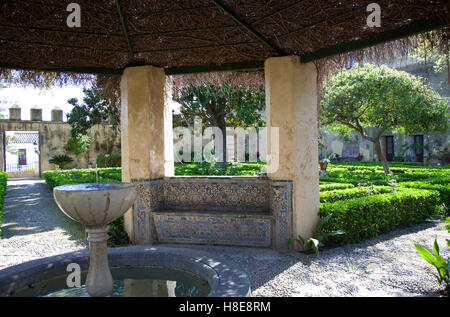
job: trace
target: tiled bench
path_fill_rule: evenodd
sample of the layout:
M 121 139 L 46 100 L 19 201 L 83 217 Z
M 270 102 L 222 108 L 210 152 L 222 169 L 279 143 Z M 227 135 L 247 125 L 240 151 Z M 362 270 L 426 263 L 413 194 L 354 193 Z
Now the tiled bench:
M 261 177 L 166 177 L 166 178 L 148 181 L 136 180 L 139 194 L 133 210 L 133 217 L 135 229 L 134 243 L 139 244 L 170 243 L 186 243 L 270 247 L 278 249 L 285 249 L 292 232 L 292 183 L 288 181 L 274 181 Z

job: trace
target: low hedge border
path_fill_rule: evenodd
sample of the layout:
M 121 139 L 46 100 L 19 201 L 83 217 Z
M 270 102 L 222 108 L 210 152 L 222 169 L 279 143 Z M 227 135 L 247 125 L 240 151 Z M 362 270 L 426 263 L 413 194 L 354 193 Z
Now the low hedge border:
M 429 183 L 428 181 L 424 182 L 418 181 L 414 181 L 412 182 L 406 182 L 398 183 L 399 188 L 400 187 L 413 188 L 419 189 L 434 190 L 439 192 L 440 198 L 440 202 L 445 204 L 448 207 L 450 207 L 450 185 L 446 184 L 437 184 Z
M 61 170 L 43 171 L 43 177 L 48 185 L 53 189 L 54 187 L 62 185 L 82 183 L 91 183 L 96 182 L 96 176 L 95 169 L 80 169 L 76 170 Z M 120 182 L 122 178 L 121 173 L 121 168 L 97 168 L 97 182 Z
M 328 191 L 345 189 L 354 188 L 356 187 L 352 184 L 348 183 L 327 183 L 325 184 L 320 184 L 319 186 L 320 192 L 324 192 Z
M 387 186 L 370 186 L 355 188 L 352 184 L 352 188 L 348 188 L 339 190 L 323 191 L 320 192 L 320 203 L 335 202 L 341 200 L 356 198 L 361 197 L 366 197 L 372 195 L 383 194 L 392 192 L 394 188 Z
M 95 169 L 80 169 L 78 170 L 61 170 L 47 171 L 43 172 L 43 176 L 46 182 L 52 189 L 57 186 L 82 183 L 91 183 L 96 182 L 96 176 Z M 129 244 L 128 236 L 124 230 L 124 218 L 123 216 L 110 223 L 108 231 L 109 238 L 108 243 L 111 246 L 117 246 Z M 122 177 L 121 174 L 121 168 L 99 168 L 97 171 L 97 182 L 120 182 Z
M 2 232 L 1 228 L 2 222 L 2 217 L 4 209 L 4 196 L 5 198 L 7 184 L 8 176 L 7 172 L 0 172 L 0 241 Z
M 400 188 L 395 192 L 336 201 L 332 203 L 325 203 L 321 204 L 319 213 L 322 218 L 332 213 L 330 221 L 326 223 L 323 229 L 327 231 L 344 230 L 344 235 L 330 237 L 330 242 L 338 244 L 356 243 L 402 226 L 423 222 L 431 216 L 436 214 L 440 198 L 439 192 L 432 190 L 428 190 L 408 188 Z

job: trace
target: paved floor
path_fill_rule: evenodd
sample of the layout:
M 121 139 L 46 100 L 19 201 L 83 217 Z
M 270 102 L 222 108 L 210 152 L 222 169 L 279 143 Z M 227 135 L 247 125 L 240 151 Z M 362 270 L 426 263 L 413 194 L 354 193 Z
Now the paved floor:
M 397 230 L 360 243 L 321 251 L 319 255 L 300 253 L 284 253 L 268 249 L 233 247 L 181 245 L 165 245 L 165 246 L 201 249 L 227 257 L 238 264 L 249 276 L 251 283 L 253 296 L 387 296 L 391 297 L 404 296 L 441 296 L 444 286 L 439 287 L 433 274 L 435 269 L 416 254 L 414 243 L 418 243 L 430 249 L 436 237 L 441 247 L 441 255 L 447 259 L 450 255 L 450 249 L 446 247 L 445 240 L 449 235 L 442 220 L 436 220 Z M 8 181 L 2 229 L 4 238 L 0 242 L 0 269 L 9 266 L 31 260 L 86 248 L 83 228 L 63 214 L 54 202 L 51 189 L 40 179 L 18 179 Z
M 84 240 L 84 231 L 83 227 L 63 214 L 54 202 L 52 191 L 43 179 L 35 178 L 15 179 L 8 180 L 2 224 L 2 240 L 0 240 L 0 269 L 12 265 L 39 258 L 86 248 Z

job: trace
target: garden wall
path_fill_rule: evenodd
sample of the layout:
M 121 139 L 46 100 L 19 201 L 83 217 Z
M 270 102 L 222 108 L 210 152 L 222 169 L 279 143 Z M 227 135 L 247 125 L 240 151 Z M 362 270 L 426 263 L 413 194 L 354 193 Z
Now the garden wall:
M 71 128 L 69 124 L 61 121 L 28 121 L 20 120 L 0 120 L 0 132 L 9 131 L 37 131 L 40 135 L 40 165 L 41 171 L 52 170 L 56 168 L 48 162 L 51 157 L 56 154 L 62 154 L 66 153 L 64 148 L 71 135 Z M 91 143 L 89 152 L 77 156 L 69 154 L 74 160 L 68 167 L 71 168 L 85 168 L 95 166 L 96 159 L 99 154 L 110 153 L 120 153 L 120 133 L 115 133 L 109 125 L 105 124 L 96 125 L 90 129 L 89 135 L 91 139 Z M 4 171 L 4 149 L 3 138 L 0 138 L 0 170 Z

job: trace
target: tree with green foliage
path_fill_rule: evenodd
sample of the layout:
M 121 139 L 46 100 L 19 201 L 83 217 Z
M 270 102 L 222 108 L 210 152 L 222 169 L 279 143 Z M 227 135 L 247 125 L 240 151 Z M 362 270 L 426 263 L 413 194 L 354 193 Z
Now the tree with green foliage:
M 120 111 L 119 104 L 112 103 L 111 100 L 105 97 L 101 90 L 93 88 L 88 89 L 83 89 L 85 96 L 82 104 L 78 104 L 78 98 L 70 98 L 67 102 L 73 106 L 71 113 L 66 115 L 68 119 L 67 122 L 72 126 L 72 136 L 76 137 L 79 135 L 87 135 L 90 128 L 97 124 L 107 122 L 116 129 L 118 129 L 120 124 Z
M 68 140 L 65 148 L 68 152 L 73 154 L 78 155 L 85 153 L 87 153 L 89 150 L 90 143 L 90 139 L 88 135 L 78 134 L 75 136 L 71 136 Z
M 382 150 L 380 140 L 384 131 L 391 131 L 397 133 L 432 132 L 446 132 L 448 128 L 448 107 L 447 100 L 442 97 L 420 78 L 405 72 L 383 66 L 378 67 L 370 63 L 363 66 L 355 65 L 351 70 L 343 70 L 331 75 L 324 86 L 321 104 L 321 118 L 322 126 L 327 127 L 341 135 L 347 135 L 352 131 L 357 131 L 364 139 L 374 143 L 376 153 L 383 165 L 385 173 L 390 173 L 388 164 Z M 369 135 L 365 130 L 369 127 L 379 128 L 376 135 Z
M 264 119 L 261 113 L 265 108 L 265 93 L 263 88 L 254 88 L 244 85 L 239 85 L 228 82 L 222 82 L 219 84 L 189 84 L 175 89 L 172 99 L 181 105 L 181 112 L 186 120 L 196 116 L 201 117 L 204 123 L 209 126 L 217 127 L 221 130 L 222 134 L 224 148 L 223 153 L 223 162 L 226 163 L 226 128 L 231 126 L 244 128 L 252 126 L 256 127 L 265 125 Z
M 432 64 L 434 72 L 438 73 L 446 71 L 449 72 L 448 76 L 450 76 L 450 72 L 449 73 L 450 66 L 449 55 L 450 57 L 448 37 L 446 41 L 438 32 L 431 31 L 426 33 L 421 34 L 415 37 L 416 45 L 411 48 L 411 52 L 409 55 L 410 58 L 416 59 L 425 63 L 425 64 L 429 62 Z

